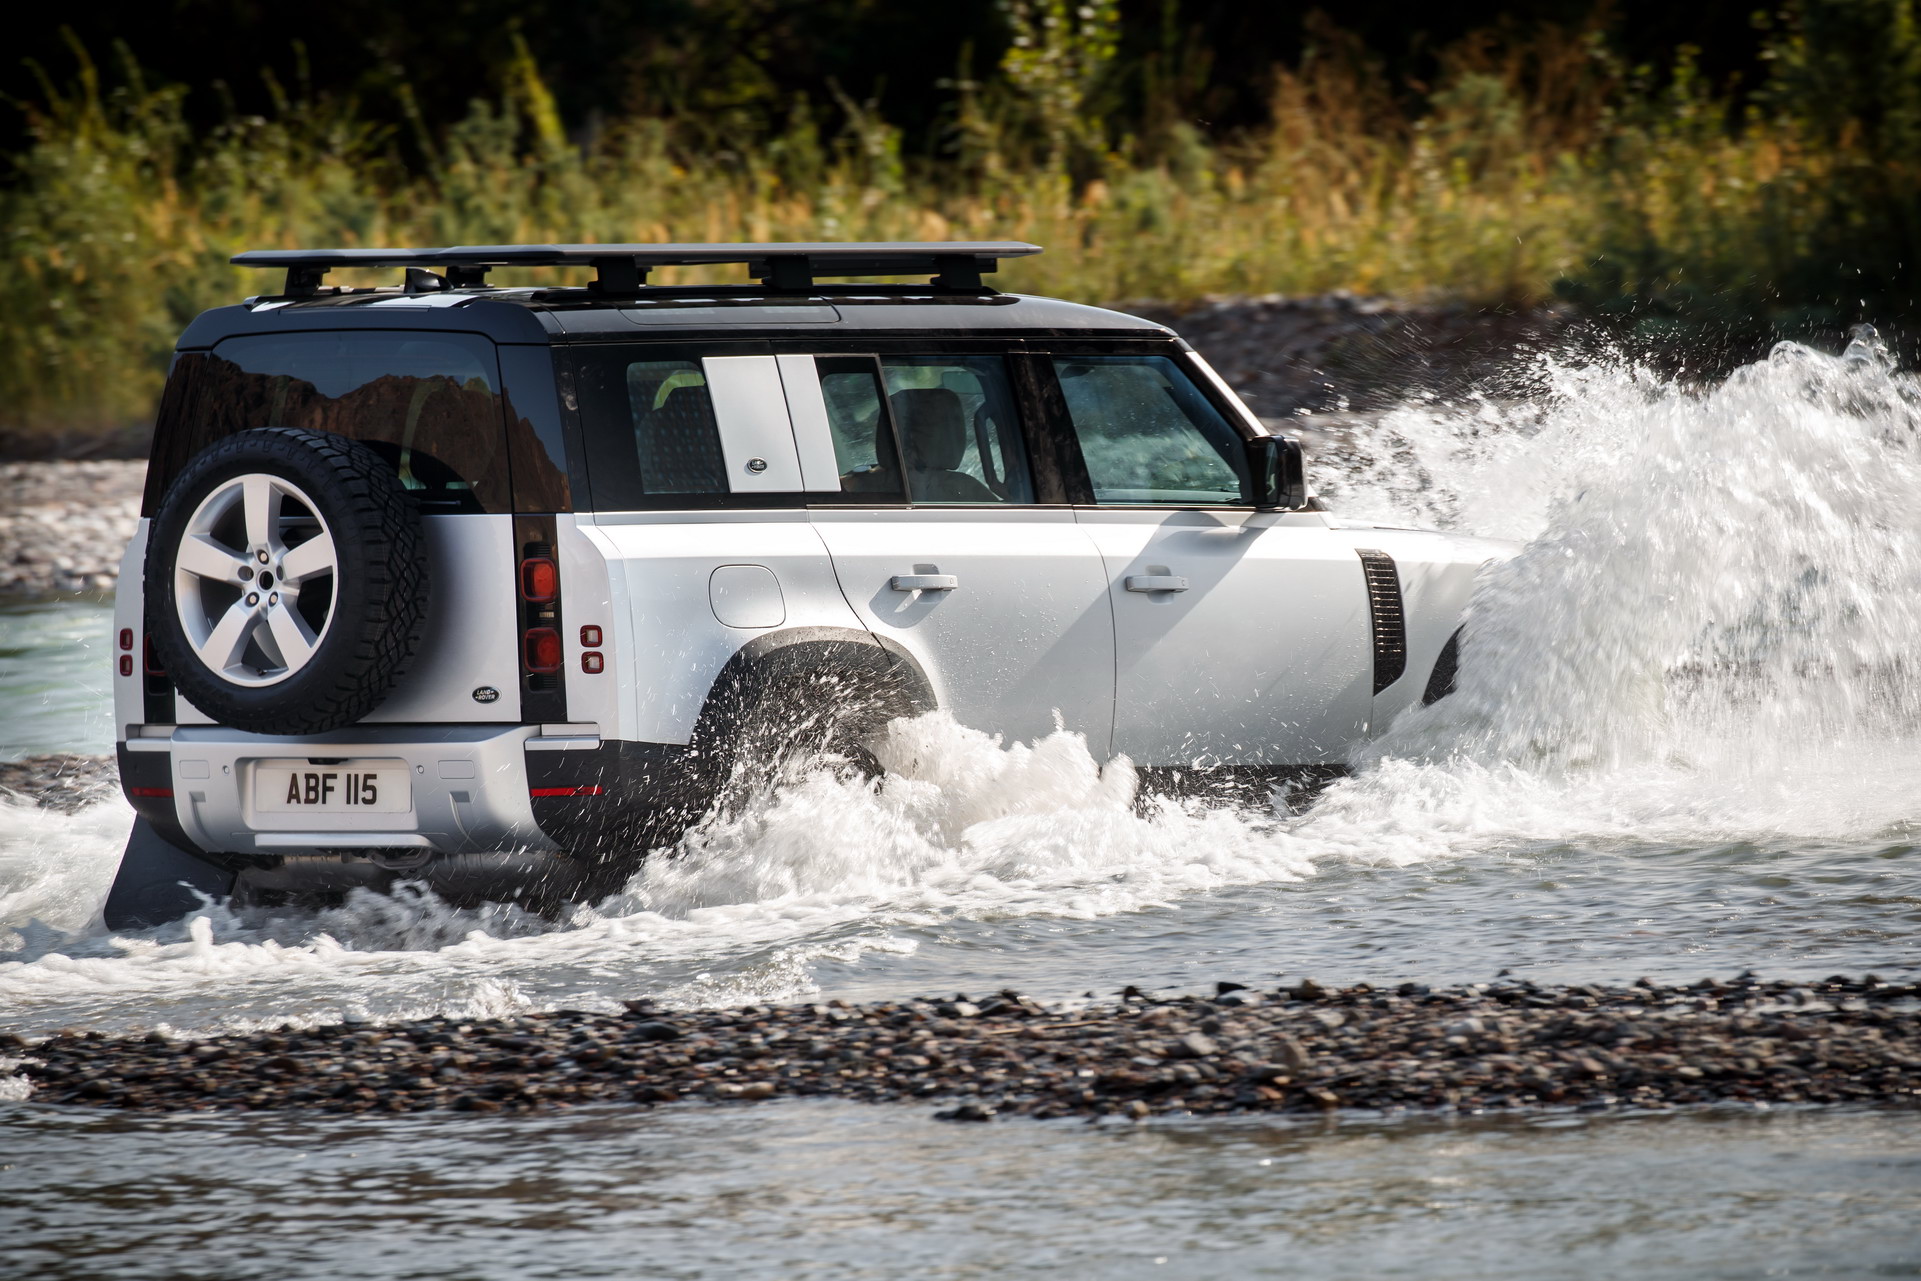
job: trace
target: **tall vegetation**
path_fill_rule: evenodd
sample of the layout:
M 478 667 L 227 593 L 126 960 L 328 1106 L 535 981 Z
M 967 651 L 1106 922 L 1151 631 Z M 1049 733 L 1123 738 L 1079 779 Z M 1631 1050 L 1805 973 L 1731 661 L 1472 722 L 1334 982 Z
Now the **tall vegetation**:
M 1207 75 L 1206 52 L 1171 40 L 1155 55 L 1121 66 L 1114 0 L 1006 0 L 1011 40 L 994 75 L 955 74 L 945 127 L 918 149 L 871 102 L 795 100 L 781 128 L 735 143 L 680 115 L 567 122 L 524 45 L 495 78 L 500 89 L 443 131 L 419 119 L 374 120 L 351 100 L 275 84 L 273 111 L 195 128 L 183 86 L 148 84 L 123 50 L 105 72 L 76 47 L 77 72 L 45 80 L 0 204 L 0 432 L 15 450 L 139 423 L 150 413 L 174 337 L 193 313 L 275 285 L 224 263 L 239 248 L 571 240 L 608 241 L 1022 237 L 1049 251 L 1009 267 L 1003 286 L 1101 300 L 1341 290 L 1520 307 L 1559 296 L 1631 328 L 1702 327 L 1743 335 L 1912 316 L 1921 248 L 1921 27 L 1916 0 L 1802 0 L 1768 31 L 1769 77 L 1762 85 L 1709 84 L 1686 49 L 1670 68 L 1623 66 L 1603 30 L 1500 28 L 1453 44 L 1425 86 L 1393 81 L 1362 43 L 1320 23 L 1298 62 L 1274 72 L 1266 122 L 1219 137 L 1203 132 L 1182 102 Z M 1123 74 L 1137 108 L 1118 110 Z

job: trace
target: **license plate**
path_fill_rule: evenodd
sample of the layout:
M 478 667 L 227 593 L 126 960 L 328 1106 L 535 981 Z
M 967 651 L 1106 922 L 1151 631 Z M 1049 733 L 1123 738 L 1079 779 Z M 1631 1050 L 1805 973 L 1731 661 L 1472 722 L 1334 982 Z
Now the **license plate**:
M 371 813 L 382 814 L 405 813 L 411 809 L 411 781 L 408 767 L 400 763 L 348 761 L 340 764 L 318 765 L 302 762 L 265 762 L 255 765 L 253 786 L 255 810 L 265 813 Z

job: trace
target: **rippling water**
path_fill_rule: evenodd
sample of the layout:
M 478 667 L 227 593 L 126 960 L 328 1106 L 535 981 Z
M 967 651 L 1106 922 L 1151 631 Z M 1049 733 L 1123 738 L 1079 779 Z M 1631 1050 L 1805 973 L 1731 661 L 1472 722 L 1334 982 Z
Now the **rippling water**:
M 828 1103 L 786 1103 L 743 1109 L 603 1110 L 501 1121 L 452 1115 L 403 1118 L 201 1117 L 168 1119 L 46 1111 L 16 1117 L 0 1167 L 0 1198 L 15 1226 L 0 1273 L 39 1278 L 264 1277 L 713 1277 L 1115 1277 L 1690 1278 L 1917 1275 L 1921 1265 L 1913 1227 L 1921 1210 L 1921 1126 L 1882 1115 L 1849 1111 L 1518 1120 L 949 1125 L 903 1110 Z
M 879 754 L 892 772 L 876 786 L 812 776 L 738 822 L 692 832 L 678 858 L 653 860 L 620 895 L 554 923 L 502 908 L 464 913 L 419 896 L 361 897 L 332 912 L 208 912 L 191 923 L 112 937 L 96 917 L 130 816 L 116 803 L 69 818 L 16 810 L 0 817 L 0 1016 L 9 1028 L 209 1028 L 610 1005 L 627 996 L 705 1003 L 1017 988 L 1049 997 L 1280 978 L 1465 981 L 1507 968 L 1540 980 L 1913 970 L 1921 908 L 1921 671 L 1909 652 L 1921 627 L 1921 391 L 1864 339 L 1839 359 L 1789 346 L 1713 388 L 1678 388 L 1628 366 L 1543 367 L 1541 395 L 1525 404 L 1411 405 L 1314 463 L 1343 516 L 1450 527 L 1525 541 L 1525 551 L 1478 584 L 1458 694 L 1398 722 L 1359 772 L 1300 814 L 1137 801 L 1125 762 L 1096 762 L 1074 734 L 1009 745 L 937 718 L 897 726 Z M 1186 1275 L 1207 1275 L 1208 1243 L 1237 1248 L 1247 1214 L 1325 1275 L 1377 1219 L 1410 1248 L 1373 1257 L 1418 1270 L 1424 1239 L 1472 1245 L 1477 1214 L 1502 1225 L 1491 1241 L 1526 1251 L 1540 1232 L 1593 1243 L 1592 1260 L 1656 1258 L 1624 1243 L 1672 1213 L 1700 1276 L 1725 1254 L 1727 1208 L 1686 1173 L 1711 1168 L 1767 1184 L 1770 1144 L 1815 1144 L 1906 1207 L 1917 1131 L 1907 1118 L 1775 1117 L 1647 1130 L 1620 1121 L 1567 1135 L 1524 1122 L 1495 1128 L 1172 1127 L 1146 1137 L 1006 1125 L 973 1139 L 889 1112 L 788 1108 L 486 1125 L 519 1145 L 494 1157 L 565 1204 L 639 1232 L 759 1187 L 779 1204 L 738 1213 L 742 1240 L 776 1251 L 800 1205 L 867 1223 L 937 1221 L 952 1177 L 1007 1188 L 1023 1234 L 1081 1240 L 1119 1196 L 1101 1159 L 1135 1160 L 1202 1189 L 1223 1154 L 1277 1144 L 1293 1172 L 1342 1170 L 1378 1189 L 1403 1161 L 1439 1161 L 1456 1146 L 1498 1195 L 1351 1209 L 1351 1221 L 1309 1227 L 1330 1203 L 1301 1176 L 1273 1208 L 1250 1192 L 1164 1219 Z M 494 1208 L 570 1250 L 559 1214 L 462 1186 L 480 1129 L 445 1120 L 357 1123 L 392 1160 L 373 1180 L 442 1180 L 425 1200 L 482 1250 Z M 47 1116 L 27 1106 L 13 1121 L 36 1153 L 79 1142 L 146 1167 L 174 1142 L 239 1153 L 284 1141 L 334 1151 L 339 1123 L 105 1120 Z M 574 1140 L 666 1152 L 775 1142 L 835 1170 L 844 1202 L 747 1171 L 732 1150 L 711 1172 L 668 1175 L 668 1211 L 606 1189 L 596 1168 L 558 1156 Z M 34 688 L 0 668 L 7 743 L 42 743 L 70 688 Z M 1872 1197 L 1822 1226 L 1864 1266 L 1893 1257 Z M 76 608 L 36 613 L 26 645 L 66 646 L 56 629 L 105 627 Z M 1574 1156 L 1616 1171 L 1595 1193 L 1620 1216 L 1586 1222 Z M 1537 1166 L 1552 1191 L 1538 1204 L 1511 1171 Z M 226 1193 L 266 1215 L 271 1197 L 243 1179 Z M 903 1164 L 890 1193 L 874 1186 L 874 1162 Z M 1636 1143 L 1657 1132 L 1668 1145 L 1636 1167 Z M 1655 1213 L 1652 1189 L 1671 1174 L 1674 1204 Z M 527 1261 L 483 1272 L 540 1276 Z M 175 1223 L 184 1193 L 151 1214 Z M 936 1177 L 927 1148 L 962 1172 Z M 706 1267 L 691 1238 L 684 1273 Z

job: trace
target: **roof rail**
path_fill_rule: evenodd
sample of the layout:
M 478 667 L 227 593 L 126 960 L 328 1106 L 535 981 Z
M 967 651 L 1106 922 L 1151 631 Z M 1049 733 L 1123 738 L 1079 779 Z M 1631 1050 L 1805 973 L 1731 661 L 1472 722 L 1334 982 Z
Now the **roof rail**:
M 789 243 L 496 245 L 437 248 L 270 250 L 244 252 L 230 259 L 235 265 L 286 270 L 286 298 L 315 297 L 328 270 L 351 268 L 407 268 L 407 292 L 424 292 L 483 285 L 488 270 L 507 267 L 591 266 L 598 272 L 591 288 L 606 295 L 639 293 L 654 267 L 741 264 L 768 289 L 784 293 L 808 292 L 819 278 L 932 274 L 932 287 L 949 291 L 982 291 L 982 275 L 997 271 L 999 260 L 1041 253 L 1041 246 L 1015 241 L 957 241 L 953 242 L 795 242 Z

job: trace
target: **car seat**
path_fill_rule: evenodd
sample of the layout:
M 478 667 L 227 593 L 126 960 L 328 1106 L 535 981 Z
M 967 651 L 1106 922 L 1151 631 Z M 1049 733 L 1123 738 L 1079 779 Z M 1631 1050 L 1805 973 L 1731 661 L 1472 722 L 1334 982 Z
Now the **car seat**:
M 727 488 L 715 417 L 707 386 L 690 384 L 675 387 L 658 407 L 644 416 L 636 436 L 644 492 L 662 494 L 724 492 Z
M 908 473 L 910 498 L 921 501 L 963 503 L 993 503 L 1001 500 L 978 479 L 957 469 L 966 454 L 968 435 L 966 416 L 959 394 L 948 388 L 920 388 L 897 391 L 888 398 L 900 433 Z

